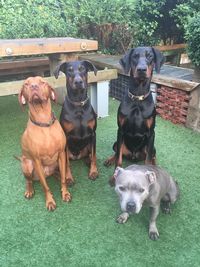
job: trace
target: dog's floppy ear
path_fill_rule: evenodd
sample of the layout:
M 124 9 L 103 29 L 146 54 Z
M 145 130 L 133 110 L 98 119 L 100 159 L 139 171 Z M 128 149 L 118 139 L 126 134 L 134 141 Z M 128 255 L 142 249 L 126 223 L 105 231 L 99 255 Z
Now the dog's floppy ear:
M 119 174 L 119 173 L 123 171 L 124 169 L 120 167 L 117 167 L 115 170 L 115 171 L 113 175 L 114 178 L 116 179 L 116 178 Z
M 151 171 L 147 171 L 146 170 L 145 175 L 149 183 L 149 185 L 154 184 L 156 181 L 156 176 L 155 172 Z
M 56 67 L 55 72 L 54 70 L 54 75 L 56 79 L 58 78 L 60 70 L 61 71 L 64 73 L 65 73 L 65 70 L 67 66 L 67 62 L 64 62 L 62 63 Z
M 22 107 L 27 104 L 27 102 L 26 98 L 24 94 L 24 85 L 23 85 L 18 95 L 18 100 L 21 107 Z
M 86 68 L 88 72 L 89 70 L 94 71 L 95 76 L 96 75 L 98 70 L 97 69 L 90 61 L 85 60 L 80 63 L 84 64 L 84 65 Z
M 131 68 L 131 56 L 134 51 L 134 49 L 130 49 L 119 61 L 120 65 L 122 66 L 125 73 L 126 74 L 128 74 Z
M 50 99 L 56 103 L 57 101 L 57 95 L 54 89 L 49 85 L 50 95 Z
M 165 61 L 165 57 L 163 55 L 158 49 L 152 48 L 153 54 L 154 52 L 155 65 L 155 69 L 157 73 L 160 73 L 160 69 L 163 64 Z

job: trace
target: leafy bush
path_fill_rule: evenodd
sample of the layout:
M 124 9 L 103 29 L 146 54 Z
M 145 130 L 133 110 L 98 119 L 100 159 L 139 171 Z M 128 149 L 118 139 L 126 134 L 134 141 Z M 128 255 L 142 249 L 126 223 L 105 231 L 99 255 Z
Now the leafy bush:
M 188 45 L 187 49 L 188 55 L 194 65 L 200 67 L 200 11 L 195 17 L 191 18 L 189 18 L 189 21 L 186 27 L 186 33 L 187 45 Z
M 49 0 L 41 1 L 43 0 L 2 0 L 0 3 L 0 38 L 5 39 L 23 38 L 44 37 L 71 36 L 76 36 L 77 30 L 76 26 L 70 18 L 70 17 L 63 13 L 62 9 L 62 5 L 61 1 Z
M 71 0 L 0 0 L 0 39 L 30 38 L 69 36 L 79 38 L 98 39 L 100 49 L 104 52 L 115 53 L 122 53 L 132 46 L 143 45 L 149 45 L 178 43 L 183 42 L 183 37 L 188 15 L 192 16 L 197 10 L 200 10 L 200 1 L 192 0 L 111 0 L 81 0 L 77 1 Z
M 138 42 L 147 45 L 153 45 L 161 43 L 166 44 L 180 43 L 183 42 L 183 38 L 184 34 L 183 27 L 178 27 L 181 25 L 177 25 L 177 17 L 180 13 L 179 11 L 178 15 L 175 11 L 183 2 L 188 2 L 188 0 L 161 0 L 157 1 L 143 0 L 137 0 L 135 10 L 135 21 L 137 21 L 138 29 L 137 38 L 138 36 Z

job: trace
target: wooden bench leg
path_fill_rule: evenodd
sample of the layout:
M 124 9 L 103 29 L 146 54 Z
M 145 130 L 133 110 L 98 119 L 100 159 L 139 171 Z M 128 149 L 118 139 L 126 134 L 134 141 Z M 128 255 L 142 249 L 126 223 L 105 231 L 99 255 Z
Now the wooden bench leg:
M 104 81 L 102 82 L 94 83 L 90 85 L 89 94 L 91 103 L 96 113 L 98 118 L 102 118 L 108 116 L 108 112 L 109 96 L 109 81 Z

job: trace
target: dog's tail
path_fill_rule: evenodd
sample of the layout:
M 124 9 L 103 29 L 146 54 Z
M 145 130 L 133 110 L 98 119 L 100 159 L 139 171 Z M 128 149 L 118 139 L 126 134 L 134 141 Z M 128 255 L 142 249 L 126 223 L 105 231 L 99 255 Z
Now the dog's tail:
M 13 155 L 13 157 L 17 160 L 22 161 L 22 158 L 19 156 Z

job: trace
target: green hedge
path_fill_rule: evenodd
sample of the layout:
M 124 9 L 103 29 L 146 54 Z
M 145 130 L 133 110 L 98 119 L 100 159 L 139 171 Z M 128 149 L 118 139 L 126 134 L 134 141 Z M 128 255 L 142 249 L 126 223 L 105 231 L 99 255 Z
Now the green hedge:
M 155 45 L 159 43 L 167 44 L 183 42 L 184 26 L 187 22 L 186 18 L 188 14 L 193 14 L 200 6 L 196 0 L 122 0 L 81 0 L 77 1 L 73 0 L 0 0 L 0 39 L 52 37 L 67 36 L 81 38 L 98 39 L 101 50 L 113 53 L 121 53 L 125 51 L 130 47 L 138 45 Z
M 187 26 L 186 27 L 186 33 L 187 45 L 188 45 L 187 49 L 188 55 L 194 65 L 200 67 L 200 13 L 199 13 L 194 17 L 189 19 L 189 22 Z

